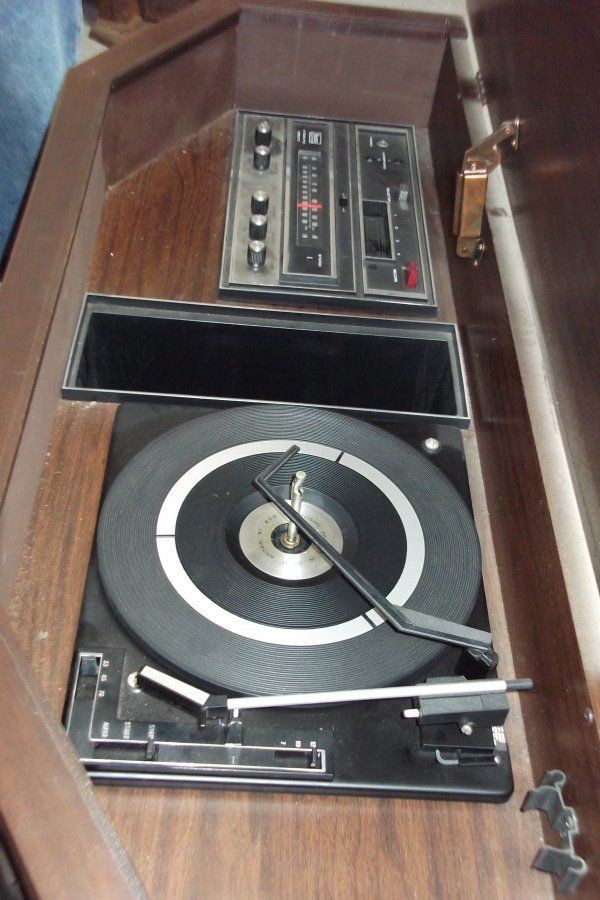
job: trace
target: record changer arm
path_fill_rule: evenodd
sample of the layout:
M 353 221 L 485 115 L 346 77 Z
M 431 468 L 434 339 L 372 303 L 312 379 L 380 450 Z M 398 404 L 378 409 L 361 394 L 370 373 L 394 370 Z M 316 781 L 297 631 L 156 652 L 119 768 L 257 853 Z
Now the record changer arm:
M 293 445 L 254 479 L 254 484 L 263 495 L 274 504 L 307 539 L 314 544 L 348 582 L 399 631 L 403 633 L 465 648 L 477 657 L 486 657 L 490 667 L 496 664 L 497 658 L 492 648 L 492 641 L 490 633 L 412 610 L 406 610 L 394 605 L 346 559 L 289 503 L 280 497 L 268 482 L 300 449 L 297 445 Z

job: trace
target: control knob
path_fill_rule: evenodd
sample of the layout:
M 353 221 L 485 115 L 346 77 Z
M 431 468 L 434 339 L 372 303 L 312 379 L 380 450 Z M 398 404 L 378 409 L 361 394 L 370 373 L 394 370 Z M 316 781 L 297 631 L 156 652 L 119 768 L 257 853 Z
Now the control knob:
M 263 119 L 258 122 L 255 132 L 255 146 L 270 146 L 272 137 L 272 131 L 271 124 L 267 119 Z
M 263 145 L 259 145 L 254 148 L 254 168 L 260 171 L 265 170 L 269 168 L 271 155 L 270 147 Z
M 251 213 L 254 214 L 266 215 L 269 204 L 269 195 L 263 190 L 257 190 L 252 194 L 251 203 Z
M 266 258 L 266 246 L 264 242 L 260 240 L 250 240 L 248 244 L 247 257 L 248 263 L 253 269 L 258 270 L 264 266 Z
M 267 228 L 267 216 L 259 214 L 255 214 L 251 216 L 249 224 L 249 235 L 252 240 L 259 241 L 263 241 L 266 236 Z

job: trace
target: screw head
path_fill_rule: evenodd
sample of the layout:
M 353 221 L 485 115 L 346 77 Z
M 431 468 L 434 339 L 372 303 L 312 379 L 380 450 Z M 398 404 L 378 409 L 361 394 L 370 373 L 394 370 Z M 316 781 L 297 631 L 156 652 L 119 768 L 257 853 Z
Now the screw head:
M 594 721 L 594 713 L 590 707 L 586 707 L 584 710 L 584 719 L 587 724 L 591 725 Z
M 429 453 L 435 453 L 439 451 L 441 446 L 440 442 L 437 438 L 433 437 L 427 437 L 423 442 L 423 448 Z
M 472 735 L 473 731 L 473 724 L 469 722 L 465 722 L 460 726 L 460 730 L 464 735 L 468 736 Z
M 486 246 L 484 240 L 479 240 L 476 245 L 473 257 L 473 263 L 474 267 L 478 267 L 482 259 Z

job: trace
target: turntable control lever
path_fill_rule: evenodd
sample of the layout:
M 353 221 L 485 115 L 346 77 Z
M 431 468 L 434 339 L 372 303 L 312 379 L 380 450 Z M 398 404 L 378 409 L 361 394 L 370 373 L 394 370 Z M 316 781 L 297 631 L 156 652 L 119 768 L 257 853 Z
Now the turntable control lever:
M 146 681 L 180 697 L 197 706 L 203 706 L 208 700 L 210 695 L 204 691 L 152 667 L 145 665 L 138 673 L 138 682 L 142 684 Z
M 296 513 L 300 514 L 303 494 L 303 484 L 306 478 L 306 472 L 302 471 L 298 471 L 292 480 L 290 490 L 290 497 L 289 501 L 292 508 Z M 294 549 L 300 544 L 300 536 L 296 524 L 290 520 L 288 523 L 287 532 L 281 539 L 282 544 L 289 549 Z
M 432 679 L 425 683 L 387 687 L 325 691 L 292 694 L 220 698 L 230 712 L 264 708 L 276 708 L 388 700 L 440 700 L 444 698 L 470 698 L 532 690 L 533 682 L 528 678 L 506 680 L 500 679 L 468 680 L 464 679 Z M 138 674 L 141 683 L 148 682 L 203 708 L 211 696 L 187 683 L 152 667 L 145 665 Z M 408 709 L 402 713 L 407 718 L 420 718 L 420 711 Z

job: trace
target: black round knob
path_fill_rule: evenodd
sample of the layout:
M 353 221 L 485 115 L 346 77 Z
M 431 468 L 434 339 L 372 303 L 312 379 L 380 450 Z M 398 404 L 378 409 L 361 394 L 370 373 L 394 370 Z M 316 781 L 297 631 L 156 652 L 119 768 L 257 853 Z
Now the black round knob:
M 258 122 L 255 132 L 255 146 L 270 146 L 272 137 L 272 129 L 271 124 L 267 119 L 263 119 Z
M 254 148 L 254 168 L 261 171 L 269 168 L 271 152 L 269 146 L 259 145 Z
M 257 190 L 252 194 L 251 203 L 251 213 L 254 214 L 266 215 L 269 204 L 269 195 L 263 190 Z
M 267 229 L 267 216 L 256 214 L 251 216 L 249 224 L 249 235 L 252 240 L 262 241 L 266 237 Z
M 258 269 L 264 266 L 266 258 L 266 246 L 264 242 L 260 240 L 251 240 L 248 244 L 247 257 L 249 265 L 254 269 Z

